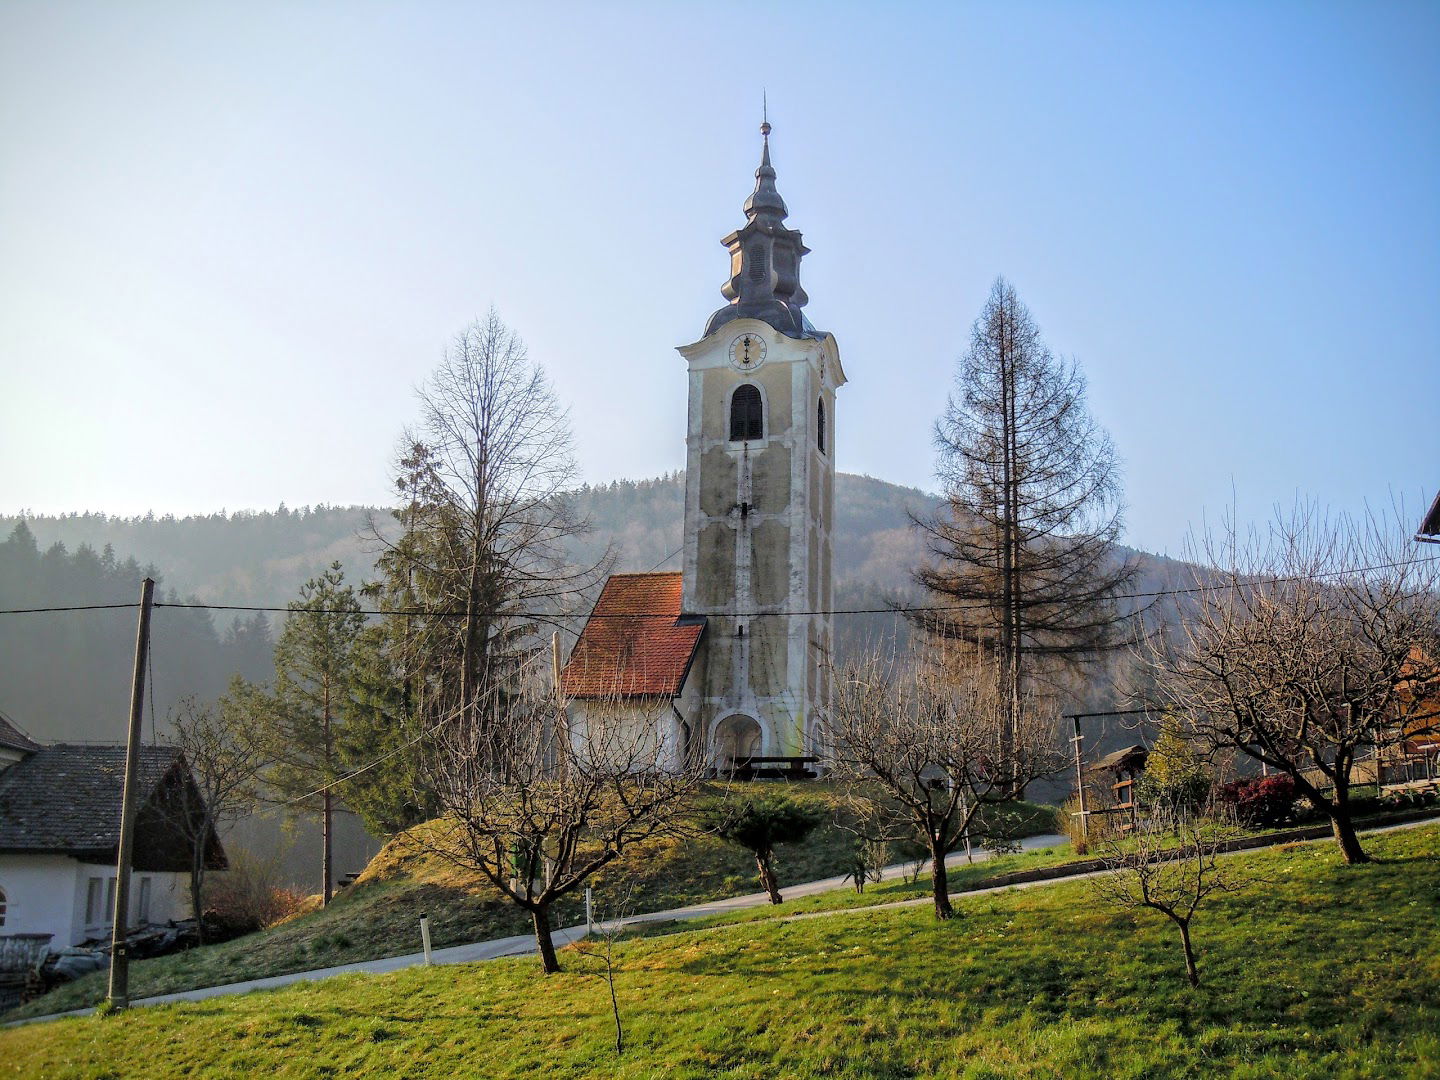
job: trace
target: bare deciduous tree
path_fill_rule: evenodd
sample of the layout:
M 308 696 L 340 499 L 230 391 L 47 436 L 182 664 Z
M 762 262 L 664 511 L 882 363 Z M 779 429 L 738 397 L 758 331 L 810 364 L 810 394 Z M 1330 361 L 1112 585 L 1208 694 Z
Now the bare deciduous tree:
M 471 729 L 484 726 L 481 703 L 491 701 L 496 687 L 516 672 L 536 630 L 535 613 L 561 613 L 604 574 L 609 554 L 594 566 L 576 567 L 567 563 L 564 540 L 587 530 L 567 493 L 578 475 L 568 421 L 543 370 L 531 361 L 521 339 L 493 311 L 457 334 L 436 370 L 418 390 L 422 419 L 406 436 L 396 467 L 400 538 L 389 542 L 378 528 L 371 530 L 384 549 L 377 563 L 383 577 L 368 590 L 387 608 L 406 613 L 388 621 L 391 664 L 404 688 L 401 723 L 421 729 L 458 710 L 468 715 Z
M 1187 977 L 1192 988 L 1199 986 L 1199 975 L 1191 938 L 1191 924 L 1204 904 L 1218 893 L 1233 892 L 1254 880 L 1232 865 L 1219 862 L 1221 840 L 1203 833 L 1195 817 L 1163 806 L 1148 816 L 1134 832 L 1104 841 L 1105 872 L 1090 879 L 1091 888 L 1105 902 L 1124 909 L 1148 908 L 1159 912 L 1174 924 L 1180 937 Z
M 1205 556 L 1222 570 L 1206 571 L 1194 612 L 1167 638 L 1156 634 L 1149 649 L 1162 688 L 1191 737 L 1211 751 L 1235 750 L 1293 779 L 1299 792 L 1328 817 L 1346 862 L 1367 861 L 1352 822 L 1351 793 L 1357 759 L 1437 726 L 1430 689 L 1440 682 L 1440 565 L 1418 553 L 1398 524 L 1377 518 L 1331 520 L 1312 506 L 1302 506 L 1264 535 L 1241 540 L 1231 528 L 1220 541 L 1205 541 Z
M 231 692 L 216 705 L 201 704 L 193 698 L 183 699 L 172 718 L 174 744 L 183 752 L 193 784 L 177 784 L 165 802 L 167 819 L 186 840 L 190 855 L 189 875 L 192 910 L 200 942 L 204 941 L 204 899 L 207 874 L 215 858 L 214 844 L 223 825 L 251 814 L 259 800 L 259 776 L 270 763 L 264 734 L 256 720 L 256 710 L 244 699 L 245 687 L 237 681 Z
M 604 979 L 607 985 L 615 1034 L 614 1043 L 617 1056 L 624 1056 L 624 1030 L 615 981 L 617 969 L 615 947 L 624 934 L 632 907 L 632 893 L 627 893 L 623 900 L 617 904 L 614 911 L 588 928 L 590 941 L 577 943 L 574 947 L 575 953 L 596 963 L 596 969 L 592 973 Z
M 1117 558 L 1114 549 L 1123 525 L 1119 467 L 1108 436 L 1085 410 L 1085 381 L 1076 364 L 1055 358 L 1011 285 L 1000 277 L 972 330 L 971 345 L 957 367 L 955 386 L 934 435 L 946 503 L 933 515 L 915 517 L 935 562 L 916 570 L 915 579 L 933 596 L 955 604 L 955 610 L 919 612 L 912 619 L 930 638 L 984 645 L 998 660 L 1002 703 L 1010 722 L 999 733 L 1001 758 L 1019 737 L 1023 701 L 1035 699 L 1058 668 L 1072 667 L 1117 644 L 1122 620 L 1112 598 L 1134 577 L 1135 565 Z
M 834 773 L 857 784 L 878 786 L 893 810 L 930 852 L 935 916 L 943 920 L 953 916 L 945 864 L 947 853 L 967 835 L 983 834 L 985 808 L 1017 799 L 1024 784 L 1059 771 L 1065 760 L 1056 745 L 1056 717 L 1022 708 L 1017 719 L 1010 716 L 991 663 L 972 660 L 968 663 L 910 654 L 890 662 L 875 658 L 836 671 L 832 703 L 821 727 Z M 1003 768 L 996 751 L 999 731 L 1009 725 L 1008 761 Z
M 626 720 L 621 709 L 608 721 L 604 710 L 589 707 L 586 722 L 570 729 L 557 717 L 555 697 L 528 678 L 520 687 L 493 690 L 482 703 L 484 722 L 472 722 L 470 711 L 439 729 L 431 753 L 435 788 L 445 815 L 423 842 L 438 855 L 481 876 L 531 916 L 544 972 L 559 971 L 552 935 L 551 910 L 556 901 L 580 889 L 589 877 L 636 845 L 674 829 L 701 780 L 701 765 L 685 763 L 677 748 L 669 745 L 652 724 Z

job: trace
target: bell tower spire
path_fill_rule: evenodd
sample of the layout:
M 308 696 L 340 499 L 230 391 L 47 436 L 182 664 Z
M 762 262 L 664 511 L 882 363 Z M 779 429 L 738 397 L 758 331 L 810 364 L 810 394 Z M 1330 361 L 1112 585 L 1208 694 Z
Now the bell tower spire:
M 742 206 L 748 222 L 721 240 L 731 254 L 731 275 L 720 290 L 729 303 L 712 314 L 705 329 L 706 336 L 735 318 L 757 318 L 788 337 L 807 337 L 816 333 L 801 311 L 809 300 L 799 281 L 800 261 L 810 250 L 804 246 L 801 233 L 784 226 L 789 211 L 776 186 L 776 172 L 770 159 L 768 109 L 767 101 L 761 127 L 762 153 L 754 190 Z
M 717 770 L 735 769 L 756 756 L 809 757 L 816 751 L 819 718 L 830 701 L 831 617 L 837 389 L 846 382 L 835 337 L 812 327 L 801 313 L 807 298 L 799 283 L 799 263 L 806 251 L 800 233 L 785 226 L 788 210 L 777 189 L 766 114 L 754 190 L 744 204 L 745 224 L 723 240 L 731 256 L 730 276 L 721 291 L 729 303 L 711 316 L 703 339 L 678 349 L 687 362 L 689 386 L 682 611 L 707 620 L 701 650 L 693 668 L 695 702 L 686 720 L 705 742 Z

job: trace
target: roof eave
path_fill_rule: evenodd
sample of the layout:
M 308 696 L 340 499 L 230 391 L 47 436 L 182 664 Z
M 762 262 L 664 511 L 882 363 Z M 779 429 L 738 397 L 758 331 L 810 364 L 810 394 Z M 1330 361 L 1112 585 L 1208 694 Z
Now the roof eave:
M 1416 538 L 1430 540 L 1440 540 L 1440 493 L 1437 494 L 1428 512 L 1422 520 Z

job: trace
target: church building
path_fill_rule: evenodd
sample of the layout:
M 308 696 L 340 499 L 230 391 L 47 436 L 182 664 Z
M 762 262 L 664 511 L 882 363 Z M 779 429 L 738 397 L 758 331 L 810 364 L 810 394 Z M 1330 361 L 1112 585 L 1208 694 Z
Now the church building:
M 829 696 L 834 498 L 835 392 L 845 381 L 835 338 L 811 325 L 803 311 L 808 299 L 798 276 L 806 249 L 800 232 L 785 226 L 788 210 L 776 187 L 766 124 L 754 191 L 744 204 L 745 224 L 721 240 L 730 253 L 730 275 L 720 291 L 728 302 L 709 317 L 700 340 L 677 349 L 688 365 L 688 412 L 683 567 L 679 573 L 618 574 L 609 578 L 561 676 L 573 724 L 615 709 L 654 728 L 674 759 L 700 754 L 722 772 L 755 758 L 800 758 L 816 751 L 815 724 Z

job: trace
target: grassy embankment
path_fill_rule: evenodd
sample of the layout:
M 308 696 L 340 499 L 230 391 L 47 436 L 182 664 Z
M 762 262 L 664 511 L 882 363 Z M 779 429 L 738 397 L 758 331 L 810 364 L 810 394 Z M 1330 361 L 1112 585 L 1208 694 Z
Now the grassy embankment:
M 428 854 L 405 836 L 383 849 L 354 886 L 341 893 L 328 908 L 232 941 L 131 964 L 130 996 L 138 998 L 415 952 L 420 948 L 418 916 L 427 912 L 435 949 L 531 931 L 530 918 L 483 881 Z M 749 854 L 706 835 L 659 841 L 640 849 L 593 877 L 597 914 L 609 916 L 623 900 L 631 911 L 650 911 L 758 891 L 755 866 Z M 782 847 L 777 858 L 782 882 L 800 882 L 847 872 L 854 840 L 836 826 L 824 826 L 803 843 Z M 4 1015 L 9 1020 L 93 1006 L 104 1000 L 108 980 L 103 970 L 84 977 Z M 827 784 L 807 784 L 788 789 L 795 798 L 834 809 L 839 797 Z M 1049 830 L 1050 808 L 1028 806 L 1016 817 L 1026 834 Z M 553 917 L 556 927 L 584 922 L 583 897 L 577 895 L 558 905 Z
M 541 978 L 532 959 L 329 980 L 267 993 L 0 1031 L 0 1075 L 78 1080 L 106 1076 L 308 1077 L 325 1075 L 436 1077 L 912 1077 L 1378 1077 L 1433 1076 L 1440 1067 L 1440 826 L 1425 826 L 1370 839 L 1378 863 L 1346 868 L 1329 842 L 1288 846 L 1227 859 L 1260 880 L 1208 908 L 1194 927 L 1203 985 L 1194 992 L 1186 985 L 1170 926 L 1152 913 L 1118 913 L 1098 904 L 1083 881 L 958 900 L 958 919 L 937 924 L 926 909 L 900 909 L 717 928 L 622 944 L 617 948 L 617 989 L 628 1041 L 624 1056 L 615 1055 L 607 989 L 573 950 L 562 952 L 563 974 Z

